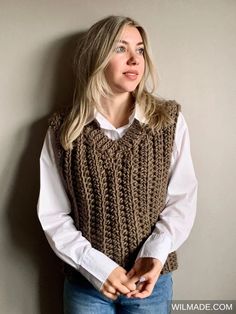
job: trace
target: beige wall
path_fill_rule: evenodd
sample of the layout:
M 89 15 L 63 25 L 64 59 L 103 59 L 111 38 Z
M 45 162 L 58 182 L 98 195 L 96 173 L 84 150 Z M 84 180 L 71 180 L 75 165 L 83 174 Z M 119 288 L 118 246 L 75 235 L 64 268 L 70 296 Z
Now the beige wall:
M 54 270 L 56 259 L 47 244 L 36 217 L 36 205 L 39 186 L 38 163 L 39 154 L 46 129 L 46 117 L 56 106 L 70 100 L 71 90 L 71 74 L 69 62 L 74 40 L 74 35 L 88 27 L 98 19 L 109 14 L 119 14 L 130 15 L 142 23 L 149 32 L 160 78 L 159 95 L 179 101 L 190 129 L 192 153 L 199 182 L 199 191 L 198 214 L 191 236 L 179 251 L 179 270 L 174 273 L 174 299 L 235 299 L 235 208 L 236 201 L 235 184 L 235 107 L 236 91 L 235 87 L 236 49 L 235 39 L 236 21 L 236 2 L 228 0 L 198 0 L 142 1 L 138 0 L 114 1 L 102 0 L 97 2 L 90 0 L 1 1 L 0 0 L 0 78 L 1 130 L 0 181 L 1 196 L 0 225 L 0 312 L 6 314 L 47 314 L 60 313 L 62 284 L 59 266 Z

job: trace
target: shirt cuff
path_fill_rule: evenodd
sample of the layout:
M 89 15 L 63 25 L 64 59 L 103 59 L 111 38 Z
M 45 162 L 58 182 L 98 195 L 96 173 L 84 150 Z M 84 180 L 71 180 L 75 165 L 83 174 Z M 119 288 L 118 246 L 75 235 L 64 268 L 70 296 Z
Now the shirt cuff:
M 90 248 L 84 256 L 79 267 L 79 271 L 97 290 L 101 289 L 103 284 L 106 280 L 112 271 L 119 266 L 118 264 L 101 252 L 93 248 Z
M 172 242 L 170 237 L 162 233 L 152 233 L 143 245 L 141 249 L 138 254 L 137 258 L 136 259 L 144 257 L 150 257 L 158 259 L 162 264 L 163 267 L 165 263 L 168 256 L 168 255 L 171 251 Z

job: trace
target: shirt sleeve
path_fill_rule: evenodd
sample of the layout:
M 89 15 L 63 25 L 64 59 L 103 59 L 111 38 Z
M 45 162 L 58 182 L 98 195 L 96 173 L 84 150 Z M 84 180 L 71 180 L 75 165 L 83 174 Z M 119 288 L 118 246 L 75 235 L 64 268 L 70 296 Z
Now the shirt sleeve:
M 159 259 L 163 266 L 167 258 L 168 254 L 178 249 L 188 237 L 192 228 L 196 214 L 197 196 L 197 192 L 198 184 L 195 173 L 191 156 L 189 134 L 187 125 L 182 113 L 180 111 L 178 118 L 176 129 L 174 144 L 169 175 L 169 180 L 167 193 L 166 204 L 164 209 L 159 216 L 159 220 L 156 224 L 153 232 L 143 245 L 137 257 L 151 257 Z
M 37 209 L 39 219 L 48 241 L 57 256 L 77 270 L 93 284 L 96 289 L 100 290 L 103 284 L 111 272 L 119 265 L 101 252 L 93 248 L 90 243 L 75 226 L 73 220 L 70 215 L 71 210 L 70 206 L 70 202 L 68 198 L 59 173 L 55 159 L 55 153 L 53 149 L 53 135 L 49 128 L 46 135 L 40 158 L 40 190 Z

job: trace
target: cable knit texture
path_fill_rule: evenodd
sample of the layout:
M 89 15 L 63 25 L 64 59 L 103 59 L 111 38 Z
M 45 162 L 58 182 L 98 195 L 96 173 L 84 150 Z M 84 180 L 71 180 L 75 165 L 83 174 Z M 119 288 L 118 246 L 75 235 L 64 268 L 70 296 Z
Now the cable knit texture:
M 54 132 L 56 155 L 58 159 L 58 164 L 71 202 L 72 214 L 77 229 L 81 231 L 84 237 L 89 240 L 94 248 L 102 252 L 127 270 L 131 268 L 142 245 L 151 234 L 161 212 L 165 208 L 168 183 L 168 175 L 170 164 L 177 119 L 180 107 L 175 101 L 166 101 L 162 104 L 173 119 L 174 123 L 161 129 L 157 132 L 152 132 L 149 125 L 140 123 L 136 118 L 123 137 L 117 140 L 109 139 L 100 128 L 99 123 L 95 120 L 86 125 L 79 137 L 75 140 L 71 151 L 65 151 L 60 144 L 59 138 L 61 125 L 63 120 L 63 114 L 54 114 L 50 121 L 50 126 Z M 161 272 L 166 273 L 178 268 L 176 252 L 172 252 L 168 256 L 167 260 Z M 151 101 L 158 103 L 157 99 L 150 95 Z

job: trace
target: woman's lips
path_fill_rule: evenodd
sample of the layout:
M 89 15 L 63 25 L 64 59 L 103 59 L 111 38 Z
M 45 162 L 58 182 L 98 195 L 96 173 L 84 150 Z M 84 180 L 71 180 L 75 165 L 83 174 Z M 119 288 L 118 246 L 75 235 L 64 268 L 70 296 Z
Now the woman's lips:
M 134 71 L 128 71 L 123 73 L 128 79 L 132 80 L 136 80 L 138 76 L 138 72 Z

